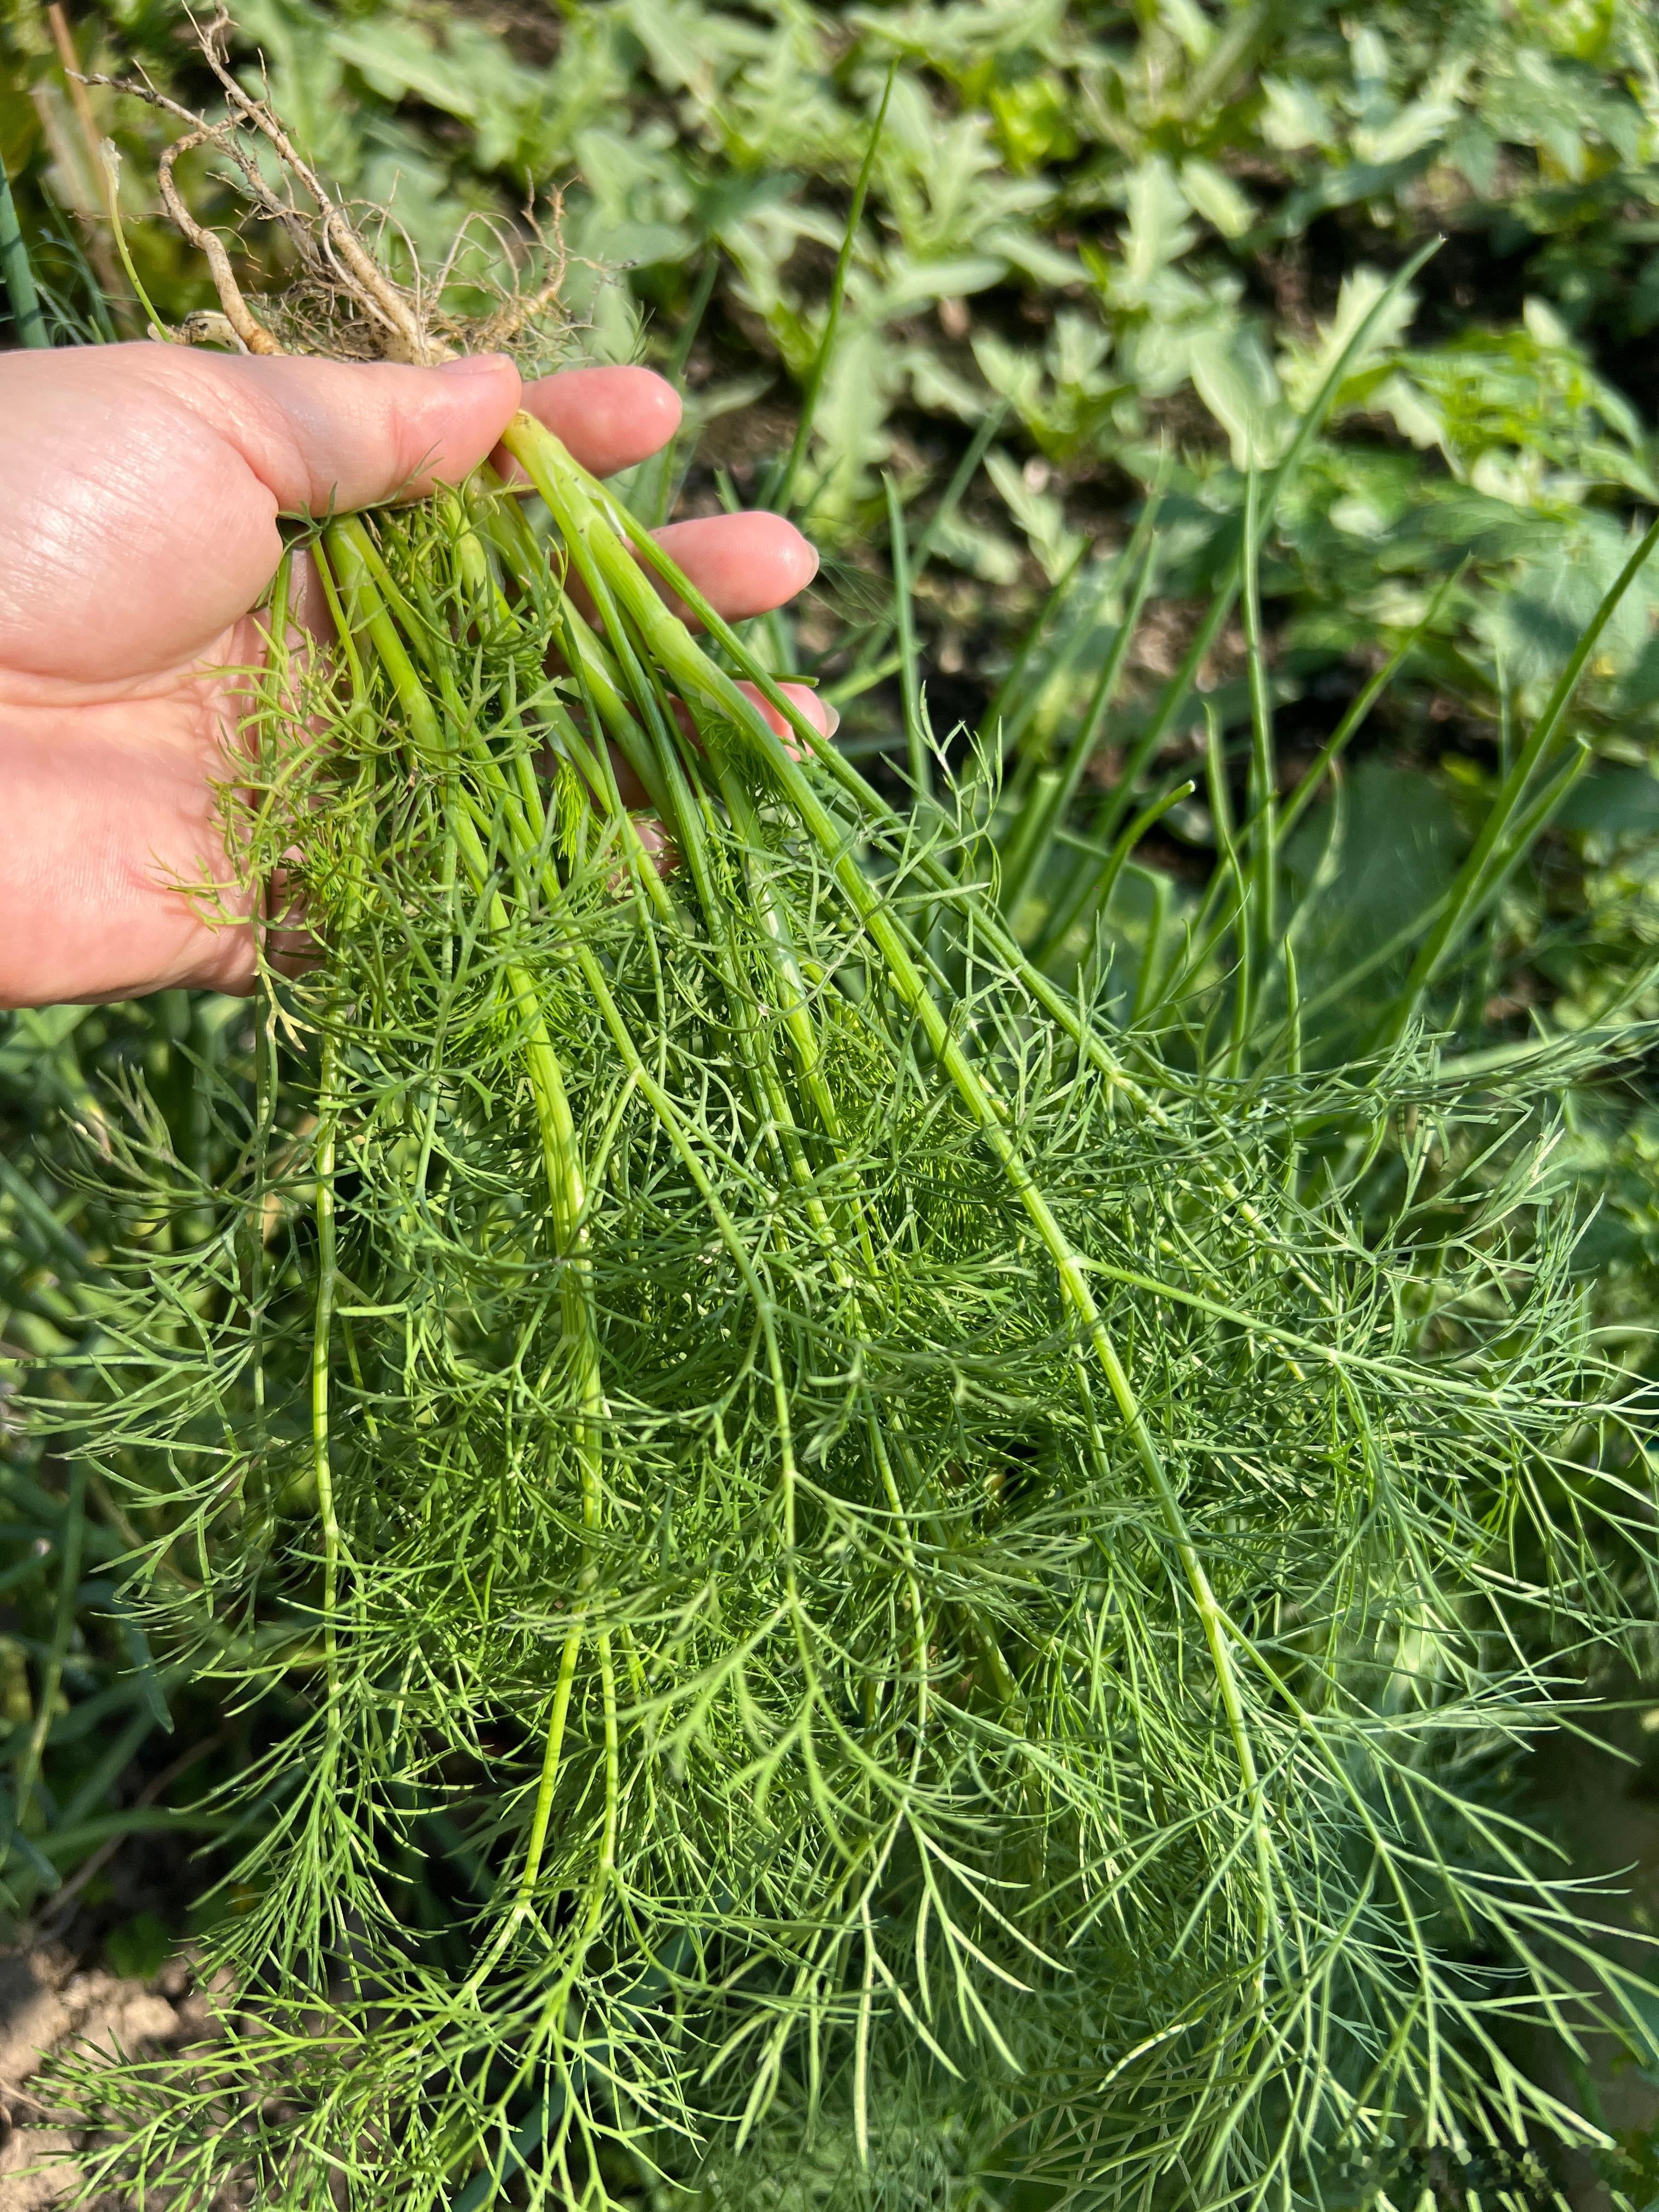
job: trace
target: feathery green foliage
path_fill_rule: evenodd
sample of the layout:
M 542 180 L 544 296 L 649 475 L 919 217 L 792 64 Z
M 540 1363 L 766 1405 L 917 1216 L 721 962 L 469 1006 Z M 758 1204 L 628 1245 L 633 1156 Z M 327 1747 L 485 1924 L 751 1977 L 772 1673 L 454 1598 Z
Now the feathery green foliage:
M 214 2056 L 82 2076 L 88 2106 L 115 2124 L 103 2169 L 202 2200 L 241 2166 L 270 2204 L 639 2198 L 663 2174 L 720 2201 L 1005 2198 L 1039 2186 L 1107 2205 L 1410 2202 L 1425 2174 L 1480 2164 L 1523 2187 L 1555 2143 L 1595 2136 L 1538 2086 L 1534 2033 L 1616 2023 L 1632 1986 L 1597 1955 L 1583 1895 L 1550 1886 L 1493 1779 L 1650 1606 L 1644 1409 L 1601 1352 L 1535 1103 L 1598 1065 L 1607 1037 L 1448 1065 L 1419 1027 L 1489 981 L 1487 920 L 1547 825 L 1583 799 L 1567 702 L 1523 691 L 1515 776 L 1474 815 L 1468 857 L 1369 937 L 1333 884 L 1351 850 L 1321 762 L 1282 797 L 1255 545 L 1305 521 L 1302 474 L 1237 479 L 1245 527 L 1212 532 L 1215 630 L 1241 607 L 1245 672 L 1212 707 L 1203 758 L 1157 758 L 1194 678 L 1126 715 L 1117 690 L 1161 552 L 1190 527 L 1181 485 L 1115 568 L 1085 574 L 974 746 L 935 757 L 908 605 L 898 601 L 903 744 L 928 803 L 897 817 L 833 754 L 793 763 L 728 685 L 765 671 L 729 632 L 705 655 L 636 586 L 611 499 L 526 431 L 554 524 L 544 545 L 495 487 L 316 538 L 356 648 L 334 672 L 283 661 L 258 687 L 246 866 L 287 873 L 322 932 L 322 966 L 266 985 L 250 1029 L 209 1001 L 187 1023 L 197 1079 L 99 1118 L 75 1206 L 113 1229 L 114 1255 L 19 1282 L 18 1323 L 89 1405 L 51 1414 L 78 1455 L 53 1589 L 76 1599 L 71 1532 L 95 1483 L 141 1554 L 150 1641 L 266 1730 L 223 1802 L 246 1849 L 214 1942 L 245 1996 Z M 1202 780 L 1218 866 L 1184 886 L 1136 854 Z M 682 866 L 665 887 L 641 860 L 599 736 L 625 752 L 673 829 Z M 1340 398 L 1364 295 L 1318 362 Z M 1042 536 L 1054 519 L 1008 465 L 993 476 Z M 592 628 L 559 588 L 565 561 L 588 574 Z M 1103 738 L 1127 742 L 1128 770 L 1098 781 Z
M 1435 2156 L 1595 2139 L 1528 2069 L 1525 2030 L 1617 2032 L 1638 1984 L 1594 1947 L 1580 1896 L 1540 1874 L 1534 1842 L 1466 1779 L 1547 1719 L 1555 1650 L 1620 1638 L 1651 1486 L 1624 1380 L 1599 1357 L 1566 1227 L 1535 1204 L 1534 1054 L 1473 1088 L 1408 1024 L 1376 1059 L 1319 1070 L 1305 1052 L 1265 703 L 1250 799 L 1178 968 L 1114 1023 L 1109 969 L 1079 996 L 1045 978 L 999 915 L 995 756 L 899 817 L 795 715 L 798 759 L 732 681 L 767 673 L 710 611 L 706 648 L 663 606 L 629 550 L 627 516 L 528 416 L 507 437 L 547 507 L 549 541 L 487 480 L 406 513 L 325 523 L 311 540 L 348 642 L 331 668 L 292 655 L 279 580 L 241 818 L 250 874 L 283 872 L 321 940 L 319 965 L 263 984 L 252 1057 L 206 1091 L 228 1170 L 194 1175 L 143 1107 L 110 1141 L 139 1241 L 79 1369 L 91 1390 L 81 1449 L 138 1524 L 149 1626 L 252 1697 L 281 1677 L 307 1711 L 236 1790 L 264 1815 L 216 1950 L 237 1972 L 240 2006 L 212 2051 L 79 2077 L 111 2146 L 95 2168 L 203 2202 L 240 2170 L 273 2207 L 624 2201 L 654 2185 L 904 2203 L 1038 2184 L 1103 2206 L 1371 2202 Z M 681 862 L 659 880 L 617 795 L 607 738 L 652 793 Z M 1504 800 L 1455 914 L 1462 926 L 1524 808 Z M 1254 626 L 1255 491 L 1237 575 Z

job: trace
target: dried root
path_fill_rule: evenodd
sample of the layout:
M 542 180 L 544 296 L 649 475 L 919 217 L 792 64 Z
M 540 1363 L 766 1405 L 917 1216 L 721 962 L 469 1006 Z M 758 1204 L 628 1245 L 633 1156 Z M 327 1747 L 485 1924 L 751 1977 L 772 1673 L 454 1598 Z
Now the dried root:
M 141 99 L 188 126 L 160 157 L 159 189 L 169 221 L 206 258 L 221 311 L 198 311 L 172 336 L 180 342 L 227 345 L 248 353 L 318 352 L 336 357 L 431 365 L 465 350 L 511 350 L 532 356 L 526 367 L 550 365 L 571 324 L 562 301 L 571 259 L 560 240 L 562 196 L 550 192 L 545 223 L 527 206 L 520 234 L 474 213 L 465 218 L 441 267 L 428 277 L 410 240 L 385 208 L 353 210 L 333 193 L 298 149 L 266 100 L 253 98 L 228 67 L 225 50 L 232 21 L 222 5 L 210 23 L 196 26 L 201 51 L 225 95 L 228 114 L 212 121 L 168 97 L 146 78 L 89 78 Z M 196 220 L 174 175 L 179 160 L 205 145 L 230 162 L 232 183 L 247 204 L 246 222 L 276 225 L 293 254 L 296 270 L 279 299 L 259 299 L 258 313 L 241 289 L 223 238 Z M 496 249 L 489 257 L 499 302 L 483 316 L 459 314 L 445 301 L 481 226 Z M 399 240 L 411 279 L 401 283 L 388 269 L 384 247 L 387 237 Z M 365 234 L 372 228 L 382 246 L 378 253 Z

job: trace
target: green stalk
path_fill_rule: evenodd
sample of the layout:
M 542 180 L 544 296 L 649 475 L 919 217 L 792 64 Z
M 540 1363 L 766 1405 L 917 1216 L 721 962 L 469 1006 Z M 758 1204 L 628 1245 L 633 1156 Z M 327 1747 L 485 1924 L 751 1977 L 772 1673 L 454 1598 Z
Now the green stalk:
M 256 987 L 254 1037 L 256 1112 L 251 1147 L 254 1182 L 247 1218 L 247 1306 L 250 1325 L 256 1439 L 262 1451 L 266 1443 L 266 1380 L 267 1278 L 264 1224 L 268 1150 L 276 1114 L 279 1079 L 276 1031 L 276 1007 L 268 969 L 261 956 Z M 270 611 L 264 625 L 268 665 L 274 677 L 289 674 L 288 633 L 295 556 L 285 551 L 272 584 Z M 362 695 L 361 672 L 342 619 L 336 629 L 343 640 L 353 696 Z
M 438 717 L 378 587 L 374 572 L 380 564 L 362 522 L 352 516 L 330 526 L 323 540 L 352 619 L 367 633 L 397 694 L 416 745 L 430 767 L 453 768 L 455 748 L 445 741 Z M 586 1237 L 581 1224 L 585 1193 L 579 1148 L 562 1075 L 538 1008 L 533 981 L 521 964 L 508 961 L 503 966 L 509 999 L 524 1023 L 525 1051 L 535 1099 L 550 1203 L 562 1253 L 578 1253 Z M 452 808 L 452 824 L 477 890 L 486 889 L 491 871 L 475 826 L 459 808 Z M 495 893 L 491 917 L 503 938 L 508 927 L 505 905 Z
M 0 162 L 0 277 L 3 278 L 20 346 L 31 349 L 46 349 L 51 345 L 9 179 Z
M 1544 758 L 1605 628 L 1659 540 L 1658 518 L 1643 535 L 1575 646 L 1527 742 L 1515 761 L 1450 890 L 1445 909 L 1419 953 L 1380 1039 L 1385 1046 L 1396 1042 L 1414 1018 L 1423 999 L 1470 924 L 1482 887 L 1506 835 L 1524 805 L 1528 788 Z
M 40 1771 L 46 1743 L 52 1723 L 75 1625 L 76 1597 L 81 1578 L 81 1564 L 87 1528 L 86 1497 L 89 1470 L 86 1461 L 77 1454 L 70 1463 L 68 1492 L 58 1540 L 58 1577 L 52 1637 L 41 1673 L 33 1719 L 18 1764 L 13 1824 L 21 1835 Z
M 574 1432 L 585 1529 L 597 1530 L 603 1510 L 602 1441 L 604 1396 L 584 1213 L 586 1197 L 579 1141 L 562 1075 L 529 971 L 508 957 L 502 964 L 507 996 L 517 1017 L 541 1141 L 544 1178 L 562 1270 L 560 1296 L 565 1334 L 574 1352 L 578 1400 L 582 1410 Z M 379 586 L 386 570 L 362 520 L 349 516 L 327 526 L 322 542 L 352 623 L 366 633 L 394 690 L 416 750 L 430 766 L 453 771 L 455 758 Z M 567 1635 L 550 1717 L 534 1814 L 514 1904 L 472 1978 L 480 1983 L 531 1911 L 555 1797 L 566 1719 L 594 1573 L 591 1560 L 581 1571 L 580 1598 Z M 451 828 L 477 892 L 488 893 L 491 927 L 500 943 L 510 942 L 510 921 L 473 821 L 452 797 L 448 809 Z
M 135 266 L 125 237 L 120 208 L 118 183 L 119 155 L 112 141 L 104 138 L 98 146 L 96 158 L 102 174 L 106 205 L 111 232 L 121 265 L 146 319 L 147 336 L 157 342 L 168 342 L 168 334 L 153 305 Z M 121 303 L 115 302 L 115 312 L 126 329 L 131 330 L 132 319 Z
M 572 550 L 615 653 L 622 658 L 623 679 L 649 737 L 659 783 L 668 800 L 662 817 L 677 841 L 716 948 L 716 955 L 754 1111 L 775 1161 L 799 1183 L 811 1185 L 810 1171 L 788 1134 L 789 1112 L 771 1060 L 759 1047 L 752 995 L 741 972 L 739 955 L 727 921 L 727 901 L 715 883 L 702 817 L 707 805 L 699 769 L 684 762 L 669 732 L 667 702 L 659 700 L 617 612 L 607 580 L 583 548 Z
M 664 371 L 670 384 L 679 385 L 718 280 L 721 250 L 717 240 L 710 241 L 687 314 Z M 675 463 L 681 434 L 678 427 L 661 451 L 648 465 L 651 489 L 637 502 L 649 512 L 654 526 L 665 522 L 677 493 Z
M 694 584 L 648 534 L 634 541 L 636 553 L 669 586 L 786 723 L 804 750 L 853 800 L 860 816 L 902 843 L 908 826 L 859 773 L 855 766 L 805 717 Z M 1074 998 L 1037 967 L 987 904 L 975 910 L 975 928 L 997 958 L 1004 962 L 1089 1064 L 1159 1127 L 1170 1127 L 1170 1117 L 1156 1097 L 1127 1073 L 1094 1022 L 1084 1018 Z M 924 879 L 954 898 L 962 888 L 943 865 L 925 851 L 915 856 L 915 866 Z M 571 474 L 605 512 L 605 489 L 564 457 Z M 1261 1226 L 1255 1212 L 1229 1182 L 1224 1188 L 1254 1231 Z M 1151 983 L 1150 963 L 1143 973 L 1141 990 Z M 549 438 L 538 424 L 528 423 L 531 432 Z M 1170 1071 L 1160 1066 L 1160 1079 L 1171 1083 Z M 738 694 L 744 715 L 751 712 Z M 1139 990 L 1134 1019 L 1140 1018 Z
M 901 1002 L 922 1030 L 937 1063 L 963 1100 L 1050 1255 L 1065 1297 L 1093 1349 L 1140 1463 L 1155 1492 L 1201 1624 L 1257 1833 L 1259 1850 L 1269 1850 L 1264 1800 L 1231 1652 L 1231 1636 L 1139 1399 L 1085 1279 L 1084 1268 L 1007 1130 L 1006 1110 L 991 1095 L 922 979 L 898 920 L 866 876 L 800 766 L 735 684 L 702 652 L 682 622 L 661 601 L 594 502 L 561 443 L 538 422 L 520 412 L 502 439 L 549 505 L 567 544 L 602 571 L 611 591 L 689 703 L 747 728 L 792 810 L 812 838 L 880 956 Z
M 1131 578 L 1128 598 L 1085 716 L 1045 800 L 1028 805 L 1004 865 L 1000 908 L 1011 921 L 1032 883 L 1040 878 L 1050 855 L 1054 840 L 1092 758 L 1115 695 L 1151 585 L 1155 554 L 1153 533 L 1158 503 L 1153 499 L 1146 505 L 1123 556 L 1121 572 Z M 1068 919 L 1056 933 L 1062 938 L 1073 924 Z M 1045 927 L 1045 939 L 1056 932 L 1052 921 Z
M 339 1048 L 333 1008 L 320 1047 L 313 1203 L 318 1243 L 310 1366 L 312 1468 L 324 1548 L 322 1616 L 327 1757 L 336 1756 L 339 1735 L 337 1617 L 341 1546 L 331 1449 L 330 1358 L 337 1271 L 337 1239 L 335 1194 Z M 271 665 L 287 673 L 289 665 L 288 628 L 292 581 L 292 556 L 285 556 L 274 582 L 267 632 Z M 331 578 L 320 566 L 345 654 L 352 720 L 360 719 L 367 705 L 363 671 Z M 255 1259 L 251 1292 L 258 1299 L 263 1270 L 263 1226 L 257 1216 L 254 1224 Z M 275 1108 L 274 1096 L 261 1102 L 261 1120 Z M 260 1082 L 265 1085 L 262 1051 Z
M 1094 871 L 1080 869 L 1081 884 L 1069 894 L 1031 956 L 1034 961 L 1046 965 L 1059 952 L 1066 939 L 1079 925 L 1088 927 L 1107 909 L 1117 882 L 1135 847 L 1158 822 L 1192 794 L 1195 787 L 1190 778 L 1183 778 L 1154 798 L 1121 832 L 1115 845 L 1108 852 L 1088 840 L 1060 830 L 1056 840 L 1099 864 Z
M 769 503 L 782 514 L 789 513 L 796 483 L 808 448 L 820 396 L 837 338 L 850 267 L 897 70 L 896 60 L 890 65 L 856 181 L 847 223 L 831 282 L 824 326 L 802 392 L 796 430 L 781 474 L 768 492 Z
M 1271 698 L 1262 640 L 1259 589 L 1257 509 L 1259 502 L 1259 477 L 1253 467 L 1248 479 L 1242 593 L 1243 624 L 1246 646 L 1251 724 L 1251 760 L 1249 786 L 1249 902 L 1244 922 L 1251 941 L 1251 988 L 1244 1028 L 1253 1029 L 1256 1004 L 1265 988 L 1278 935 L 1279 830 L 1277 814 L 1277 774 Z
M 336 1146 L 338 1044 L 331 1030 L 322 1042 L 313 1206 L 318 1240 L 311 1361 L 312 1462 L 324 1545 L 323 1633 L 327 1701 L 326 1729 L 331 1757 L 337 1745 L 339 1728 L 337 1615 L 341 1543 L 331 1450 L 330 1352 L 337 1262 L 334 1182 Z
M 1219 636 L 1239 595 L 1246 556 L 1246 528 L 1241 520 L 1237 546 L 1229 560 L 1222 580 L 1179 666 L 1169 680 L 1145 729 L 1129 754 L 1117 787 L 1092 826 L 1092 835 L 1104 842 L 1132 801 L 1134 787 L 1191 691 L 1197 672 Z M 1267 478 L 1265 495 L 1261 499 L 1249 550 L 1252 557 L 1259 553 L 1271 531 L 1279 499 L 1323 424 L 1352 363 L 1380 320 L 1440 244 L 1432 239 L 1408 259 L 1358 324 L 1325 375 L 1286 452 Z
M 912 585 L 927 571 L 936 540 L 955 513 L 1007 414 L 1009 402 L 1005 398 L 987 414 L 951 477 L 939 503 L 911 551 Z M 836 704 L 844 704 L 891 671 L 891 663 L 883 658 L 900 617 L 896 601 L 866 639 L 846 677 L 827 688 L 824 696 Z
M 926 802 L 933 794 L 932 758 L 923 723 L 908 538 L 896 489 L 890 475 L 884 477 L 890 536 L 890 553 L 893 568 L 896 614 L 898 631 L 902 702 L 910 784 L 918 801 Z
M 1589 738 L 1581 733 L 1574 738 L 1571 756 L 1557 769 L 1519 817 L 1506 846 L 1496 855 L 1474 896 L 1466 920 L 1466 928 L 1473 927 L 1489 913 L 1518 867 L 1559 811 L 1570 793 L 1593 763 L 1595 757 Z
M 1466 574 L 1471 556 L 1466 556 L 1440 586 L 1424 616 L 1386 662 L 1363 687 L 1279 811 L 1279 831 L 1281 842 L 1287 838 L 1358 730 L 1364 726 L 1378 698 L 1389 689 L 1403 665 L 1431 628 L 1447 599 Z
M 857 1200 L 841 1235 L 821 1197 L 789 1116 L 770 1057 L 761 1050 L 747 1012 L 748 994 L 735 967 L 736 954 L 725 926 L 725 901 L 709 871 L 698 805 L 670 733 L 665 702 L 654 696 L 645 666 L 629 642 L 608 573 L 587 537 L 578 532 L 567 546 L 623 665 L 623 678 L 654 740 L 659 784 L 667 798 L 663 815 L 678 836 L 717 945 L 738 1042 L 766 1137 L 782 1156 L 786 1171 L 802 1194 L 836 1279 L 862 1306 L 878 1276 L 869 1224 Z M 716 751 L 712 764 L 734 829 L 747 848 L 749 890 L 772 958 L 775 986 L 789 1042 L 823 1135 L 836 1157 L 843 1142 L 840 1117 L 823 1072 L 821 1049 L 787 920 L 765 866 L 758 816 L 742 781 Z M 960 1624 L 988 1668 L 999 1700 L 1008 1711 L 1024 1711 L 1024 1701 L 994 1636 L 972 1605 L 962 1606 Z M 871 1449 L 895 1510 L 903 1515 L 878 1414 L 866 1397 Z M 645 1093 L 682 1158 L 690 1163 L 688 1133 L 658 1085 Z M 761 1308 L 769 1365 L 781 1389 L 781 1369 L 769 1311 Z M 589 977 L 615 1036 L 623 1019 L 611 993 Z M 861 1284 L 848 1273 L 844 1254 L 850 1243 L 862 1255 L 866 1274 Z M 609 650 L 596 640 L 584 649 L 586 666 L 598 655 L 610 669 Z M 736 1227 L 722 1216 L 722 1231 L 730 1249 L 738 1250 Z M 799 1606 L 792 1563 L 785 1570 L 792 1606 Z M 762 1296 L 758 1277 L 749 1272 L 744 1279 L 757 1303 Z M 911 1558 L 908 1528 L 901 1516 L 903 1553 Z M 630 1042 L 624 1055 L 631 1070 L 641 1065 Z M 616 687 L 614 712 L 623 712 L 623 689 Z M 698 1164 L 698 1188 L 713 1200 Z M 803 1663 L 811 1674 L 811 1658 L 802 1644 Z M 934 1540 L 944 1547 L 945 1535 L 935 1526 Z M 787 1405 L 779 1398 L 780 1418 L 787 1420 Z M 787 1519 L 793 1528 L 793 1501 Z
M 638 557 L 664 580 L 768 704 L 777 712 L 803 750 L 853 801 L 860 817 L 902 844 L 908 826 L 842 751 L 810 722 L 686 574 L 647 532 L 632 541 Z M 1096 1029 L 1082 1020 L 1069 994 L 1039 969 L 988 904 L 975 908 L 977 933 L 1103 1076 L 1151 1111 L 1148 1094 L 1127 1075 Z M 925 850 L 913 855 L 914 867 L 923 880 L 955 900 L 963 887 L 941 861 Z M 564 455 L 572 479 L 583 488 L 600 514 L 610 511 L 606 489 Z M 753 719 L 749 702 L 738 694 L 745 723 Z M 550 437 L 540 426 L 521 416 L 528 428 Z M 617 514 L 617 528 L 625 532 L 626 520 Z
M 747 1000 L 720 925 L 725 903 L 713 884 L 690 791 L 665 715 L 624 635 L 607 574 L 585 538 L 571 538 L 568 551 L 606 623 L 613 649 L 626 655 L 624 674 L 654 743 L 650 755 L 653 784 L 663 793 L 663 817 L 681 837 L 708 924 L 721 938 L 734 1016 Z M 840 1118 L 822 1074 L 821 1049 L 808 1008 L 805 985 L 784 918 L 760 861 L 761 843 L 758 822 L 740 783 L 716 757 L 713 765 L 722 792 L 754 858 L 748 877 L 772 956 L 787 1034 L 824 1134 L 833 1144 L 840 1141 Z M 609 684 L 611 698 L 601 709 L 619 740 L 637 747 L 640 734 L 621 687 Z M 592 653 L 584 653 L 584 673 L 592 676 L 605 649 L 594 640 Z
M 987 708 L 977 732 L 981 744 L 994 746 L 1000 758 L 1024 727 L 1040 687 L 1026 684 L 1026 678 L 1042 640 L 1059 611 L 1089 550 L 1086 542 L 1079 546 L 1049 591 L 1036 617 L 1028 624 L 1012 663 Z M 1024 692 L 1026 702 L 1014 726 L 1004 733 L 1003 719 L 1011 701 Z

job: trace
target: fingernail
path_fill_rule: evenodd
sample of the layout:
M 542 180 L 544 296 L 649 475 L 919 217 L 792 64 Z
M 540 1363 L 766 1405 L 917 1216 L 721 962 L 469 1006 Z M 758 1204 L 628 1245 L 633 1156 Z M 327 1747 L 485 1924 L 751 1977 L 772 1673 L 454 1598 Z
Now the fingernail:
M 841 717 L 838 710 L 827 701 L 820 701 L 820 704 L 827 719 L 824 732 L 825 737 L 833 738 L 840 726 Z
M 467 375 L 485 372 L 497 372 L 504 366 L 511 366 L 509 356 L 499 352 L 468 356 L 458 356 L 435 364 L 441 374 Z

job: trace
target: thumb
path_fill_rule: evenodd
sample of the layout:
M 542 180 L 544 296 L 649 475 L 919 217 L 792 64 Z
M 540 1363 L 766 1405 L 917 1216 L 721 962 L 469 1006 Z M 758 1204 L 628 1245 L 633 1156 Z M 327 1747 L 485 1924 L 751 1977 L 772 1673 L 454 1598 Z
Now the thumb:
M 256 604 L 283 555 L 279 514 L 324 515 L 428 489 L 434 477 L 457 482 L 489 454 L 520 402 L 520 374 L 504 356 L 465 357 L 438 368 L 342 363 L 295 356 L 228 357 L 149 343 L 0 355 L 0 671 L 33 684 L 106 686 L 176 668 L 212 651 L 231 625 Z
M 179 395 L 234 448 L 284 512 L 317 514 L 426 492 L 435 480 L 457 482 L 487 457 L 520 401 L 519 371 L 505 355 L 462 356 L 434 368 L 337 362 L 303 357 L 173 357 L 181 372 L 211 368 L 209 379 L 192 377 Z

